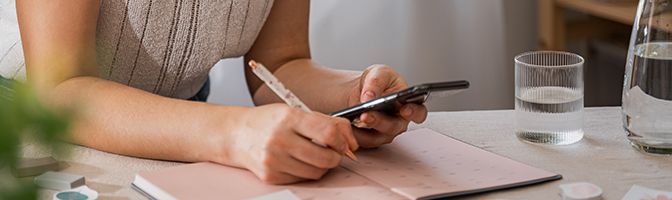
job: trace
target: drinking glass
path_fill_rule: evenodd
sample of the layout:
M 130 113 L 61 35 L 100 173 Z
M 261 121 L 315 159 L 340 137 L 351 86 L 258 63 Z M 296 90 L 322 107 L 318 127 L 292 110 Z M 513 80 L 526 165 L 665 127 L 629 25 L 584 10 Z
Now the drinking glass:
M 515 57 L 515 131 L 518 138 L 524 141 L 535 143 L 563 145 L 578 142 L 583 138 L 583 100 L 584 94 L 583 67 L 584 59 L 580 56 L 572 53 L 553 51 L 538 51 L 524 53 Z

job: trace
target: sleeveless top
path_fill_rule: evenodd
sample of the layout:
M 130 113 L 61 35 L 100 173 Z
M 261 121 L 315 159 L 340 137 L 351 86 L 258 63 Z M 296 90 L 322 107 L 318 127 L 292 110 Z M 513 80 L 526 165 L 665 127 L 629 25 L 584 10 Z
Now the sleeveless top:
M 149 92 L 169 97 L 186 99 L 196 94 L 206 81 L 209 71 L 220 59 L 242 56 L 250 49 L 262 27 L 273 4 L 273 0 L 104 0 L 101 4 L 97 28 L 97 55 L 98 69 L 101 77 L 110 80 Z

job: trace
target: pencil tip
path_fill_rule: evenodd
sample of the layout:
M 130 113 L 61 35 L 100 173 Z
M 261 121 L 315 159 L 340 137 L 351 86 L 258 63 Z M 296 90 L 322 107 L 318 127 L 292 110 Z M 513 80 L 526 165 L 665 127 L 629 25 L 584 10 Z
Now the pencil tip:
M 358 160 L 357 156 L 351 151 L 349 150 L 345 152 L 345 155 L 349 158 L 354 161 L 358 161 Z

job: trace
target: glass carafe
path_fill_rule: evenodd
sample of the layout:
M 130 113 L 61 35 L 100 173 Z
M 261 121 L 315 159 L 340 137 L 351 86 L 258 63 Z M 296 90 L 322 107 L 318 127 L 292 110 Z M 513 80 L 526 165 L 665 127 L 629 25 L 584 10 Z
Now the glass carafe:
M 628 138 L 634 147 L 644 152 L 662 154 L 672 154 L 672 4 L 672 0 L 640 0 L 637 11 L 629 46 L 622 99 L 623 123 Z

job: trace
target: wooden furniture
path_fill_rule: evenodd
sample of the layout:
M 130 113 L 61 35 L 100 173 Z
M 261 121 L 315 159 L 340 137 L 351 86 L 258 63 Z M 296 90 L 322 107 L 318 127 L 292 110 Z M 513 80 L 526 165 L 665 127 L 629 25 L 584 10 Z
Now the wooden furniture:
M 572 10 L 582 13 L 588 14 L 594 17 L 602 19 L 627 25 L 632 25 L 636 14 L 637 6 L 637 1 L 617 1 L 595 0 L 540 0 L 538 6 L 539 19 L 538 23 L 539 39 L 539 48 L 547 50 L 565 50 L 567 39 L 589 35 L 602 34 L 609 29 L 608 25 L 603 23 L 587 22 L 580 22 L 574 23 L 566 21 L 566 14 L 568 10 Z
M 584 102 L 585 106 L 619 106 L 621 102 L 621 94 L 626 56 L 633 23 L 637 12 L 638 0 L 538 0 L 538 49 L 543 50 L 551 50 L 570 51 L 582 55 L 586 60 L 584 66 L 585 94 Z
M 622 127 L 621 111 L 619 107 L 601 107 L 585 109 L 585 138 L 578 143 L 564 146 L 552 146 L 531 144 L 520 141 L 514 136 L 514 110 L 450 112 L 431 112 L 423 125 L 412 125 L 410 129 L 425 127 L 484 149 L 536 167 L 561 174 L 563 179 L 536 185 L 496 191 L 466 197 L 463 199 L 560 199 L 558 185 L 582 181 L 590 182 L 599 186 L 604 190 L 603 199 L 621 199 L 628 190 L 635 184 L 662 190 L 669 190 L 672 186 L 672 156 L 654 156 L 639 152 L 630 146 Z M 142 195 L 131 189 L 131 182 L 138 171 L 149 171 L 182 164 L 183 163 L 144 159 L 112 154 L 84 147 L 73 145 L 70 156 L 58 159 L 66 162 L 68 167 L 62 171 L 77 174 L 84 175 L 88 186 L 100 193 L 100 199 L 145 199 Z M 40 157 L 45 155 L 41 149 L 31 145 L 24 145 L 23 150 L 25 157 Z M 54 191 L 42 190 L 42 199 L 50 199 Z

